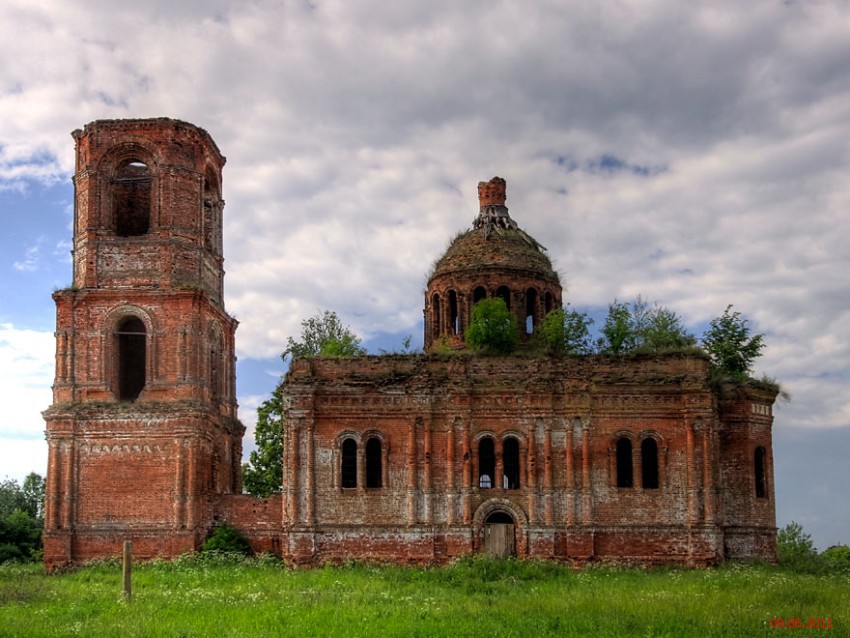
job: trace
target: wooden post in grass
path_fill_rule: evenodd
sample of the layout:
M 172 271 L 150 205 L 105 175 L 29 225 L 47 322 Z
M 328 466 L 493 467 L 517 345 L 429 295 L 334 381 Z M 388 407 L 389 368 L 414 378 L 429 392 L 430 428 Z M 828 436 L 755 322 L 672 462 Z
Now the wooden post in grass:
M 123 584 L 123 594 L 126 601 L 131 600 L 132 594 L 132 541 L 124 541 L 123 546 L 123 562 L 122 566 Z

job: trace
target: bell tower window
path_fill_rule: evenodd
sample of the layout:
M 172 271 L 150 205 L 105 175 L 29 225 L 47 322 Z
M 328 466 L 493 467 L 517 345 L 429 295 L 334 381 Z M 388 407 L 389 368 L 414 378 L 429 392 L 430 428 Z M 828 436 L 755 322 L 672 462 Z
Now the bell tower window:
M 115 334 L 117 343 L 118 399 L 124 401 L 135 401 L 139 396 L 144 388 L 146 380 L 146 331 L 144 323 L 138 317 L 129 317 L 119 323 Z
M 121 165 L 116 172 L 112 182 L 113 207 L 116 232 L 118 236 L 127 237 L 144 235 L 149 231 L 151 212 L 151 175 L 148 166 L 139 160 L 130 160 Z

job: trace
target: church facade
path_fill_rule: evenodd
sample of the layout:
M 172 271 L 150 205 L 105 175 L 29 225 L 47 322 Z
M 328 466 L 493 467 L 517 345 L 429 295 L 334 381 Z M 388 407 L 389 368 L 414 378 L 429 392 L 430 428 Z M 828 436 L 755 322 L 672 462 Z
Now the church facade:
M 561 560 L 577 564 L 589 562 L 712 564 L 731 558 L 775 558 L 775 535 L 772 442 L 774 392 L 750 386 L 719 388 L 710 383 L 708 360 L 695 355 L 534 357 L 529 345 L 546 312 L 561 306 L 564 292 L 543 247 L 510 217 L 502 178 L 479 183 L 478 215 L 471 228 L 453 241 L 430 275 L 424 302 L 425 354 L 294 360 L 284 380 L 284 470 L 282 494 L 259 500 L 240 493 L 241 425 L 236 418 L 233 320 L 223 309 L 221 155 L 208 133 L 182 121 L 158 120 L 95 121 L 76 133 L 77 153 L 73 287 L 57 293 L 57 366 L 53 405 L 45 412 L 49 453 L 44 563 L 50 567 L 119 553 L 122 540 L 133 540 L 140 556 L 172 556 L 197 549 L 213 525 L 226 520 L 244 532 L 257 551 L 271 551 L 293 564 L 307 565 L 351 559 L 428 564 L 480 552 Z M 474 303 L 488 297 L 502 297 L 520 326 L 520 351 L 513 357 L 486 357 L 463 354 L 463 337 Z

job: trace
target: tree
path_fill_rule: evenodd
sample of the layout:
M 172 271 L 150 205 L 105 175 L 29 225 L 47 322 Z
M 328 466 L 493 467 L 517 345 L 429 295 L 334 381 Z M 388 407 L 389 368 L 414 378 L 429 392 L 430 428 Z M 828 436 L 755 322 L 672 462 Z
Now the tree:
M 600 352 L 617 355 L 629 352 L 643 352 L 654 353 L 696 346 L 696 339 L 684 328 L 681 318 L 672 310 L 657 304 L 651 305 L 639 295 L 633 301 L 626 303 L 616 301 L 609 306 L 609 312 L 602 330 L 602 337 L 597 341 Z
M 281 355 L 284 360 L 288 355 L 294 358 L 315 356 L 336 357 L 345 357 L 366 355 L 366 350 L 361 345 L 361 340 L 348 327 L 343 326 L 336 312 L 324 310 L 321 314 L 301 321 L 302 328 L 301 341 L 296 341 L 290 336 L 287 341 L 287 346 Z
M 792 521 L 777 532 L 777 556 L 779 563 L 795 570 L 806 571 L 814 571 L 817 566 L 818 553 L 814 546 L 810 535 L 805 533 L 801 524 Z
M 598 341 L 598 347 L 601 353 L 619 355 L 634 349 L 636 332 L 632 315 L 627 305 L 615 300 L 609 307 L 609 311 L 604 324 L 601 330 L 602 334 Z
M 748 320 L 742 317 L 739 312 L 731 312 L 732 305 L 728 305 L 721 316 L 711 321 L 709 328 L 702 337 L 702 344 L 709 356 L 713 368 L 718 372 L 736 381 L 745 381 L 749 376 L 754 360 L 759 357 L 764 346 L 764 334 L 750 335 L 750 329 L 748 325 Z
M 588 354 L 592 352 L 593 346 L 590 334 L 590 326 L 594 321 L 585 314 L 568 307 L 551 311 L 544 318 L 539 329 L 535 334 L 535 339 L 537 347 L 546 354 L 555 356 Z
M 835 545 L 828 548 L 821 553 L 819 557 L 819 561 L 826 572 L 831 573 L 842 573 L 850 575 L 850 548 L 846 545 Z
M 248 463 L 243 466 L 243 487 L 246 492 L 255 496 L 264 498 L 272 494 L 280 492 L 282 487 L 283 444 L 282 397 L 282 385 L 278 385 L 270 398 L 257 408 L 258 418 L 255 430 L 255 441 L 257 449 L 251 452 Z
M 44 479 L 36 473 L 32 473 L 26 477 L 23 489 L 14 479 L 7 479 L 0 482 L 0 563 L 9 560 L 30 560 L 38 557 L 41 547 L 41 537 L 43 526 Z
M 23 508 L 31 517 L 42 520 L 44 511 L 45 485 L 45 479 L 37 473 L 33 472 L 25 477 L 21 490 L 24 504 Z
M 258 418 L 255 431 L 256 450 L 249 455 L 249 462 L 243 466 L 243 487 L 246 492 L 259 497 L 266 497 L 282 490 L 283 445 L 284 433 L 282 395 L 282 384 L 273 391 L 271 398 L 258 407 Z M 304 357 L 345 357 L 365 355 L 366 351 L 361 345 L 361 340 L 347 327 L 343 326 L 337 314 L 327 310 L 301 322 L 302 332 L 300 342 L 289 336 L 286 348 L 281 355 L 281 359 Z
M 515 350 L 518 342 L 516 319 L 510 311 L 502 298 L 494 297 L 480 300 L 473 308 L 470 324 L 465 333 L 465 343 L 474 351 L 482 354 L 503 355 L 509 354 Z
M 696 346 L 696 338 L 683 327 L 681 318 L 673 311 L 663 306 L 656 305 L 649 311 L 647 323 L 638 334 L 639 349 L 652 352 L 658 352 Z

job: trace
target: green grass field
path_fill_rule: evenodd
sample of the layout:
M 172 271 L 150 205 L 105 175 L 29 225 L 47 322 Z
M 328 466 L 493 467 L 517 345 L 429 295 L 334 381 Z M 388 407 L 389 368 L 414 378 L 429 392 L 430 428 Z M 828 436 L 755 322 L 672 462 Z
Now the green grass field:
M 92 565 L 62 574 L 45 575 L 40 565 L 0 565 L 0 636 L 185 636 L 212 637 L 243 636 L 589 636 L 850 636 L 850 577 L 794 574 L 773 566 L 730 565 L 710 570 L 661 569 L 655 570 L 599 568 L 576 571 L 551 563 L 468 559 L 448 567 L 425 569 L 357 565 L 293 571 L 272 560 L 185 557 L 172 562 L 154 562 L 136 566 L 133 573 L 133 598 L 127 603 L 121 594 L 121 568 L 117 562 Z M 773 618 L 800 619 L 803 628 L 772 628 Z M 810 619 L 829 619 L 832 628 L 805 628 Z

